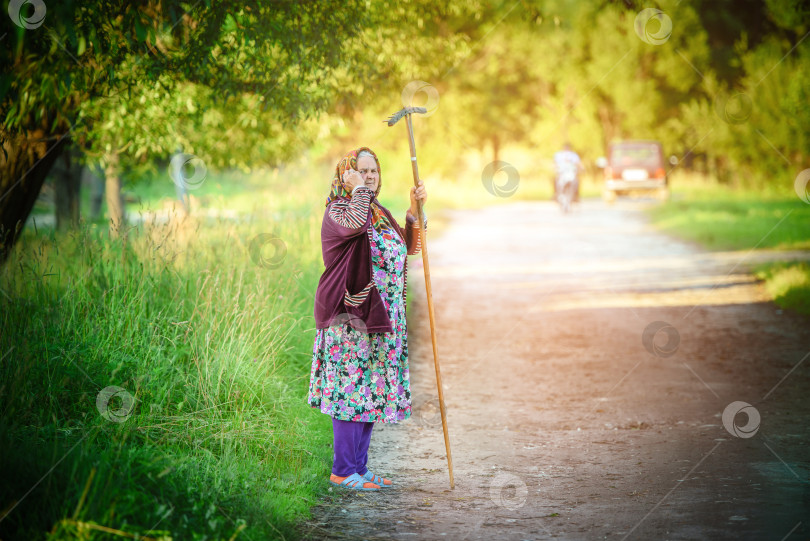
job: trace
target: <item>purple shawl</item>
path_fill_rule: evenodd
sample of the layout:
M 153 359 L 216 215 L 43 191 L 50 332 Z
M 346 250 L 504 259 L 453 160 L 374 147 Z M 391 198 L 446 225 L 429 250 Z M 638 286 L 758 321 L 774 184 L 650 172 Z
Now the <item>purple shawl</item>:
M 323 260 L 326 268 L 319 281 L 315 297 L 314 314 L 317 328 L 322 329 L 338 323 L 347 323 L 352 327 L 362 332 L 393 332 L 393 328 L 377 287 L 371 287 L 369 294 L 363 302 L 357 306 L 351 306 L 344 303 L 344 295 L 347 289 L 350 294 L 360 293 L 372 280 L 372 267 L 369 231 L 372 220 L 371 205 L 365 224 L 357 229 L 349 228 L 338 224 L 329 215 L 331 200 L 323 217 L 321 235 Z M 413 226 L 416 221 L 409 213 L 406 217 L 406 229 L 402 229 L 388 210 L 374 198 L 374 202 L 382 210 L 401 238 L 405 239 L 408 255 L 416 252 L 419 231 Z M 404 273 L 407 281 L 407 265 Z

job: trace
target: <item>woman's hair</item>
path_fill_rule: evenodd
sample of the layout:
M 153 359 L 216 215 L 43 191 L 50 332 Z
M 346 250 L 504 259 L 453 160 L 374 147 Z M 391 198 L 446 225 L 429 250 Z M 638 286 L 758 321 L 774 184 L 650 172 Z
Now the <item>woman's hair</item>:
M 370 157 L 374 159 L 374 155 L 370 152 L 366 150 L 363 150 L 359 152 L 357 157 L 358 159 L 362 157 Z

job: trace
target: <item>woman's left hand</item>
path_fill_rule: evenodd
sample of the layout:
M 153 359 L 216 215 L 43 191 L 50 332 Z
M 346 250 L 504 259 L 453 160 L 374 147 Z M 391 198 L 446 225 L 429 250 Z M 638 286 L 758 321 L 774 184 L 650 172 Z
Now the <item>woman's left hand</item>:
M 418 211 L 417 200 L 422 202 L 421 203 L 423 207 L 426 202 L 427 198 L 426 187 L 425 189 L 423 181 L 419 180 L 418 185 L 411 188 L 410 193 L 410 211 L 413 216 L 416 216 Z

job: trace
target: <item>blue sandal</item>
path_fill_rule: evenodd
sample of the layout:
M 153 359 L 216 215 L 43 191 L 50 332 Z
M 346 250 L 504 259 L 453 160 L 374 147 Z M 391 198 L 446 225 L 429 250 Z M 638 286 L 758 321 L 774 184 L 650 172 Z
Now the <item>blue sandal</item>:
M 333 478 L 339 478 L 333 474 L 330 477 L 330 483 L 333 485 L 360 491 L 376 491 L 380 490 L 380 486 L 369 481 L 365 478 L 356 473 L 355 473 L 345 478 L 339 483 L 334 481 Z
M 381 488 L 388 488 L 392 487 L 392 481 L 384 478 L 378 475 L 374 474 L 370 471 L 367 471 L 362 477 L 366 480 L 377 485 Z

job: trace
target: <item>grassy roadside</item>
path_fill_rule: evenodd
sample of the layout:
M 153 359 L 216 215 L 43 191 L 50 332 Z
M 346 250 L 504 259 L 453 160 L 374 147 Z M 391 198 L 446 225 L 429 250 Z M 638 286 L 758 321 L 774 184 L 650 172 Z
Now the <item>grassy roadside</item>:
M 651 221 L 661 230 L 698 243 L 711 250 L 810 250 L 810 204 L 806 204 L 791 191 L 768 193 L 732 189 L 687 178 L 679 178 L 673 185 L 673 196 L 671 200 L 650 210 Z M 810 266 L 804 262 L 790 260 L 757 266 L 754 274 L 765 283 L 765 287 L 779 306 L 810 315 Z
M 294 187 L 262 178 L 257 191 L 242 197 L 255 203 L 255 213 L 243 220 L 193 220 L 132 228 L 124 241 L 110 241 L 103 226 L 88 223 L 78 232 L 61 236 L 50 230 L 26 231 L 9 263 L 0 268 L 0 452 L 0 539 L 106 539 L 140 535 L 142 539 L 294 539 L 301 520 L 325 490 L 331 456 L 331 425 L 305 404 L 313 334 L 312 295 L 320 273 L 320 208 L 304 182 Z M 122 387 L 106 404 L 101 391 L 110 386 Z M 283 251 L 275 250 L 269 236 L 282 240 Z M 320 200 L 322 186 L 312 187 Z

